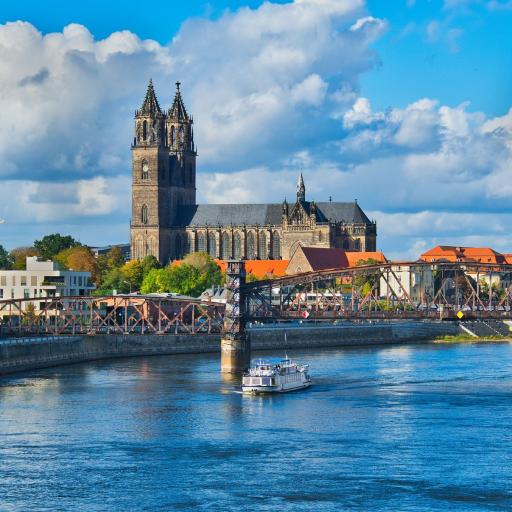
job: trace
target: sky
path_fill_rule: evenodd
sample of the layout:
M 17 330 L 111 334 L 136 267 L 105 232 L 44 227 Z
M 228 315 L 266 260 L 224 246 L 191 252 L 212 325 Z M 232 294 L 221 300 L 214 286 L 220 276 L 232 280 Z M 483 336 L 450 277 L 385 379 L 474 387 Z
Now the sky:
M 134 110 L 141 105 L 150 76 L 162 106 L 170 106 L 176 79 L 181 81 L 184 100 L 195 121 L 195 137 L 198 148 L 198 198 L 200 202 L 279 202 L 293 199 L 298 172 L 304 173 L 308 199 L 347 201 L 356 199 L 378 226 L 378 248 L 391 258 L 414 258 L 436 244 L 486 246 L 512 253 L 512 111 L 512 30 L 512 0 L 299 0 L 283 2 L 223 0 L 182 2 L 154 0 L 140 9 L 140 2 L 76 2 L 23 0 L 2 6 L 0 17 L 0 215 L 0 244 L 10 249 L 33 244 L 33 240 L 51 232 L 70 234 L 91 246 L 129 241 L 131 156 Z

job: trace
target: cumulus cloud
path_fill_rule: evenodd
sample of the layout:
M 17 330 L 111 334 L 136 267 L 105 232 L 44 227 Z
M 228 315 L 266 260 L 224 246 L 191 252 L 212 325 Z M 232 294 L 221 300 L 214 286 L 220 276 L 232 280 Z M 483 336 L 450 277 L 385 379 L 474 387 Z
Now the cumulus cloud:
M 511 240 L 502 229 L 510 220 L 511 189 L 512 113 L 492 119 L 470 110 L 470 105 L 446 106 L 431 98 L 422 98 L 402 108 L 374 111 L 370 99 L 359 96 L 359 78 L 380 62 L 370 45 L 386 30 L 386 23 L 368 14 L 363 0 L 298 0 L 285 4 L 264 3 L 257 9 L 243 8 L 214 20 L 194 19 L 185 23 L 169 46 L 123 31 L 97 41 L 83 25 L 69 25 L 61 32 L 43 35 L 29 23 L 17 22 L 0 26 L 0 107 L 4 116 L 0 128 L 0 217 L 7 221 L 0 231 L 1 243 L 10 247 L 26 232 L 26 244 L 42 232 L 57 229 L 86 236 L 89 243 L 127 240 L 130 211 L 130 146 L 134 109 L 140 106 L 148 77 L 153 77 L 162 107 L 172 101 L 172 81 L 181 80 L 187 108 L 194 115 L 196 140 L 199 150 L 198 196 L 202 202 L 261 202 L 294 199 L 296 176 L 301 169 L 305 173 L 308 198 L 320 201 L 357 199 L 379 222 L 379 247 L 392 254 L 409 253 L 438 240 L 455 243 L 495 240 L 494 246 Z M 447 34 L 436 22 L 429 27 L 430 38 L 452 44 L 455 52 L 460 33 Z

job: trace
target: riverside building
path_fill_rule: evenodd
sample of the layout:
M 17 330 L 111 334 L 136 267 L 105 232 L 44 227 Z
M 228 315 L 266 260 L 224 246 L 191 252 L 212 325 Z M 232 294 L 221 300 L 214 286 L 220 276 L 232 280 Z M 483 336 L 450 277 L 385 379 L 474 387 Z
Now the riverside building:
M 0 299 L 33 299 L 64 296 L 89 296 L 95 287 L 91 282 L 91 273 L 83 271 L 61 270 L 56 263 L 49 261 L 43 261 L 36 257 L 26 257 L 26 270 L 0 270 Z M 33 305 L 38 306 L 36 300 Z

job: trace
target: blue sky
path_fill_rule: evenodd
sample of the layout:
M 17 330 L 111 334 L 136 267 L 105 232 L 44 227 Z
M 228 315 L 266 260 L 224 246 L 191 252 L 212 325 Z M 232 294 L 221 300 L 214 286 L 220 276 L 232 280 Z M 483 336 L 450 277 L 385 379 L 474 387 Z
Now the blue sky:
M 277 201 L 293 196 L 296 173 L 303 169 L 310 199 L 358 200 L 379 224 L 379 246 L 392 256 L 413 257 L 432 244 L 489 245 L 512 253 L 511 217 L 512 79 L 512 1 L 498 0 L 300 0 L 262 5 L 262 1 L 153 1 L 140 8 L 140 2 L 74 2 L 30 0 L 1 6 L 0 17 L 0 107 L 9 121 L 0 128 L 0 218 L 7 220 L 0 228 L 0 243 L 7 247 L 30 245 L 35 238 L 52 231 L 68 232 L 93 245 L 127 240 L 129 216 L 129 146 L 133 112 L 142 98 L 149 75 L 153 77 L 161 103 L 167 106 L 172 99 L 172 82 L 181 79 L 186 102 L 195 117 L 201 180 L 198 189 L 201 202 L 242 201 Z

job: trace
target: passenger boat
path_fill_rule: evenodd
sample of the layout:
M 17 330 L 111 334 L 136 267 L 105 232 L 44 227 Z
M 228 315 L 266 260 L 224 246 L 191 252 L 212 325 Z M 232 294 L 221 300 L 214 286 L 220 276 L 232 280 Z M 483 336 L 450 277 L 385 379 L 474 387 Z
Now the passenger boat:
M 306 388 L 311 385 L 311 379 L 309 375 L 309 365 L 299 364 L 287 358 L 276 362 L 272 362 L 264 360 L 258 360 L 254 364 L 242 377 L 242 392 L 247 393 L 257 394 L 264 393 L 281 393 Z

